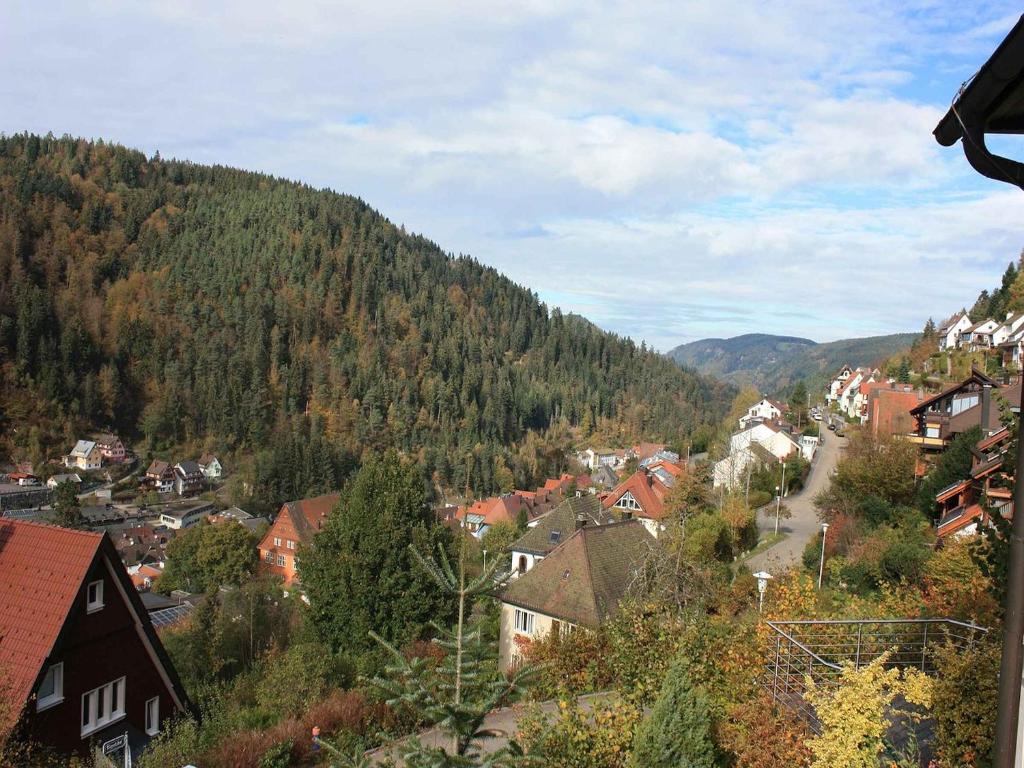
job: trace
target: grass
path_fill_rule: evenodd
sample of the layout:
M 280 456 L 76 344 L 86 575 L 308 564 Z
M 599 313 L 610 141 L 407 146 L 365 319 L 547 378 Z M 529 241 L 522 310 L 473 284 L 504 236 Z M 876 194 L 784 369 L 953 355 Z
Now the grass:
M 739 557 L 738 562 L 742 562 L 756 555 L 761 553 L 777 544 L 787 538 L 788 534 L 783 532 L 777 533 L 772 532 L 763 536 L 755 548 L 743 554 Z

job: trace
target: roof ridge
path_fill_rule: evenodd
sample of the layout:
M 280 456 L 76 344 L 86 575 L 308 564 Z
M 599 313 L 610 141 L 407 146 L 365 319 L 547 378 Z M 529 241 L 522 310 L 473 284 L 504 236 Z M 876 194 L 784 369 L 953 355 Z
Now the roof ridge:
M 99 532 L 69 528 L 49 523 L 31 520 L 26 520 L 11 518 L 0 518 L 0 524 L 8 523 L 62 531 L 71 534 L 83 535 L 90 538 L 102 539 L 104 532 Z

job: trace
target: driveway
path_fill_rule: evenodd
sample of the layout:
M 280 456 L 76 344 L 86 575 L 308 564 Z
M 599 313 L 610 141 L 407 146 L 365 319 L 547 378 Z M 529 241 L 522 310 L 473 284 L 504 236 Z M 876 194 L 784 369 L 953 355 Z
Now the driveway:
M 814 497 L 827 487 L 842 450 L 847 441 L 823 430 L 825 442 L 817 452 L 803 490 L 785 499 L 784 503 L 789 508 L 792 518 L 780 520 L 779 531 L 787 534 L 786 538 L 774 546 L 744 562 L 753 571 L 766 570 L 770 573 L 777 573 L 794 564 L 799 563 L 807 542 L 816 537 L 820 530 L 820 523 L 813 501 Z M 775 519 L 773 506 L 763 509 L 758 519 L 759 530 L 762 534 L 774 531 Z
M 527 709 L 527 704 L 517 704 L 510 707 L 496 710 L 488 714 L 483 727 L 495 733 L 495 737 L 481 743 L 482 751 L 486 754 L 490 754 L 507 745 L 510 739 L 516 735 L 518 722 Z M 381 747 L 368 753 L 373 763 L 378 764 L 389 758 L 401 766 L 399 758 L 401 741 Z M 437 729 L 430 729 L 419 734 L 421 742 L 425 745 L 433 747 L 449 747 L 451 738 L 445 735 Z M 578 701 L 583 711 L 589 711 L 595 702 L 615 696 L 614 692 L 601 692 L 579 696 Z M 549 700 L 540 703 L 540 710 L 548 716 L 558 711 L 558 700 Z

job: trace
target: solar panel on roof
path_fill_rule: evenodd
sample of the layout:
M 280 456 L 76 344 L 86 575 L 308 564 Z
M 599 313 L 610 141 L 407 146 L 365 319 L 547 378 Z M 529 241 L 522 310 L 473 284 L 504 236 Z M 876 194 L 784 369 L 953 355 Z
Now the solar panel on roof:
M 184 604 L 156 611 L 150 613 L 150 618 L 154 627 L 158 628 L 171 625 L 186 619 L 194 607 L 190 603 Z

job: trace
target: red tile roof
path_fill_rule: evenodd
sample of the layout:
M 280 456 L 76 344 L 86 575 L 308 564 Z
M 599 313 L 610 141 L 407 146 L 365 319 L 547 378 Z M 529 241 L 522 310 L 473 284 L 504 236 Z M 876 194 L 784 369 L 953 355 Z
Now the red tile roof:
M 638 459 L 642 461 L 653 456 L 659 452 L 666 449 L 668 445 L 661 443 L 640 443 L 632 448 Z
M 10 721 L 18 717 L 21 706 L 28 698 L 45 660 L 51 651 L 102 541 L 103 534 L 78 531 L 30 522 L 1 519 L 0 524 L 0 671 L 0 680 L 6 680 L 9 690 L 4 691 L 5 698 L 15 703 L 14 712 L 7 715 Z M 0 732 L 10 723 L 0 722 Z
M 526 507 L 524 500 L 516 494 L 511 494 L 503 497 L 493 497 L 475 502 L 472 506 L 460 508 L 456 513 L 456 519 L 463 520 L 469 515 L 480 515 L 483 519 L 482 524 L 492 526 L 502 522 L 515 523 L 520 510 Z
M 611 507 L 627 492 L 631 493 L 633 497 L 640 506 L 643 511 L 636 515 L 652 519 L 660 519 L 664 511 L 664 499 L 669 489 L 657 477 L 649 473 L 644 469 L 638 469 L 635 473 L 621 483 L 604 498 L 602 503 L 606 509 Z

